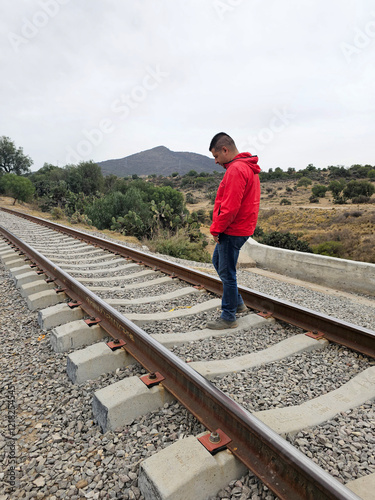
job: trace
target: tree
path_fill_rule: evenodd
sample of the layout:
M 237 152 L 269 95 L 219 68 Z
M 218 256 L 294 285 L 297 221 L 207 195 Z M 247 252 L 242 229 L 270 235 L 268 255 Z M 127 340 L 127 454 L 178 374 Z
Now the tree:
M 77 170 L 82 180 L 82 187 L 81 191 L 86 195 L 93 194 L 98 191 L 103 191 L 104 185 L 104 181 L 101 169 L 97 164 L 92 161 L 85 161 L 87 162 L 82 162 L 77 166 Z
M 336 166 L 329 166 L 328 169 L 330 173 L 329 172 L 329 177 L 331 178 L 335 178 L 350 177 L 350 173 L 344 166 L 340 165 Z
M 353 199 L 360 196 L 371 197 L 373 193 L 374 195 L 375 189 L 374 185 L 370 182 L 364 180 L 360 181 L 351 180 L 346 186 L 343 193 L 345 198 Z
M 3 136 L 0 139 L 0 172 L 5 173 L 13 173 L 19 175 L 23 174 L 28 172 L 33 162 L 30 157 L 23 154 L 23 149 L 21 148 L 16 149 L 15 144 L 11 141 L 9 137 Z
M 297 184 L 297 186 L 301 186 L 306 187 L 312 184 L 312 182 L 309 178 L 305 177 L 301 177 Z
M 338 180 L 334 180 L 329 183 L 328 190 L 331 191 L 334 197 L 338 197 L 345 187 L 346 184 L 344 180 L 342 179 Z
M 325 197 L 326 192 L 328 189 L 326 186 L 317 184 L 318 185 L 313 186 L 312 189 L 312 194 L 314 198 L 320 198 Z
M 14 198 L 13 206 L 17 200 L 25 202 L 29 201 L 36 190 L 32 182 L 27 178 L 15 175 L 16 174 L 7 174 L 1 177 L 1 186 L 3 191 Z

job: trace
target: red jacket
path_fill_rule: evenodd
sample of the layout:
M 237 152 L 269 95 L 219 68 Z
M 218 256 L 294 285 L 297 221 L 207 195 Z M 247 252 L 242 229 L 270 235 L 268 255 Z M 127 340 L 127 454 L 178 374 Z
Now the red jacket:
M 213 215 L 213 220 L 210 231 L 213 236 L 223 233 L 236 236 L 251 236 L 255 229 L 258 217 L 260 198 L 260 183 L 258 174 L 261 170 L 257 163 L 258 161 L 258 156 L 252 156 L 248 153 L 240 153 L 230 162 L 224 165 L 226 172 L 219 186 L 215 201 Z

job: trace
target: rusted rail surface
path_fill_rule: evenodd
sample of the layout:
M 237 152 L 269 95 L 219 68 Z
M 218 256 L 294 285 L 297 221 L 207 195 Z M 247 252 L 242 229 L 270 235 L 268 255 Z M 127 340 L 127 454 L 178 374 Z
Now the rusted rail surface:
M 88 315 L 98 317 L 101 327 L 113 337 L 124 340 L 125 344 L 124 348 L 150 372 L 159 372 L 164 378 L 162 385 L 193 413 L 204 426 L 212 432 L 220 429 L 231 439 L 227 447 L 238 458 L 278 496 L 282 499 L 289 500 L 325 499 L 358 500 L 357 496 L 243 408 L 232 400 L 207 380 L 141 329 L 37 251 L 8 231 L 0 226 L 0 232 L 43 272 L 58 285 L 63 288 L 69 297 L 80 302 L 82 308 Z
M 278 299 L 243 286 L 239 286 L 240 292 L 247 306 L 258 311 L 270 313 L 275 318 L 307 330 L 321 334 L 328 340 L 340 344 L 367 355 L 375 358 L 375 332 L 369 329 L 352 324 L 286 301 Z M 216 277 L 141 251 L 126 247 L 120 244 L 75 230 L 52 222 L 19 212 L 4 208 L 0 208 L 4 211 L 50 228 L 122 256 L 181 279 L 194 285 L 201 285 L 209 291 L 222 295 L 222 282 Z

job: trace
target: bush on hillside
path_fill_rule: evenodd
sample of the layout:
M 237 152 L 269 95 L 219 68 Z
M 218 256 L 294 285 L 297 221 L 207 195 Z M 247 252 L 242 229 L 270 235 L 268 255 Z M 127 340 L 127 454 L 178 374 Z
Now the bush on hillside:
M 369 203 L 370 199 L 370 197 L 362 195 L 360 195 L 360 196 L 352 198 L 352 203 L 355 204 L 360 204 Z
M 184 230 L 179 230 L 175 235 L 165 231 L 156 236 L 151 240 L 147 240 L 147 246 L 152 251 L 171 256 L 183 259 L 201 262 L 211 262 L 211 255 L 205 250 L 205 246 L 207 246 L 207 241 L 192 241 L 188 233 Z
M 321 185 L 320 186 L 319 184 L 312 187 L 312 195 L 317 198 L 325 197 L 326 191 L 327 193 L 328 188 L 327 186 Z
M 312 180 L 307 177 L 301 177 L 297 184 L 298 187 L 302 187 L 300 186 L 306 187 L 312 184 Z
M 312 194 L 309 198 L 309 202 L 312 203 L 319 203 L 319 198 L 313 195 Z
M 284 233 L 276 231 L 271 231 L 271 232 L 264 234 L 262 238 L 258 238 L 257 241 L 266 245 L 297 251 L 312 253 L 313 251 L 310 247 L 307 242 L 301 240 L 295 235 L 289 232 Z
M 342 243 L 338 241 L 327 241 L 313 247 L 313 249 L 314 253 L 333 257 L 342 257 L 342 256 L 344 252 L 344 247 Z
M 375 186 L 370 182 L 364 180 L 360 181 L 351 180 L 346 186 L 343 192 L 344 197 L 348 199 L 358 198 L 358 197 L 362 196 L 370 198 L 375 191 Z
M 291 203 L 288 199 L 284 198 L 280 201 L 280 205 L 291 205 Z

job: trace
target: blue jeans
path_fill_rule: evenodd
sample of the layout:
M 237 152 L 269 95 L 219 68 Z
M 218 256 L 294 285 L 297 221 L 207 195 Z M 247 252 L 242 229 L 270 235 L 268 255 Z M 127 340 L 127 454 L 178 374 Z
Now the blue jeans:
M 212 262 L 222 282 L 223 286 L 222 307 L 221 318 L 228 321 L 234 321 L 236 318 L 236 313 L 237 307 L 245 303 L 238 291 L 237 285 L 236 266 L 240 249 L 249 237 L 247 236 L 234 236 L 221 233 L 219 236 L 219 242 L 216 246 L 212 258 Z

